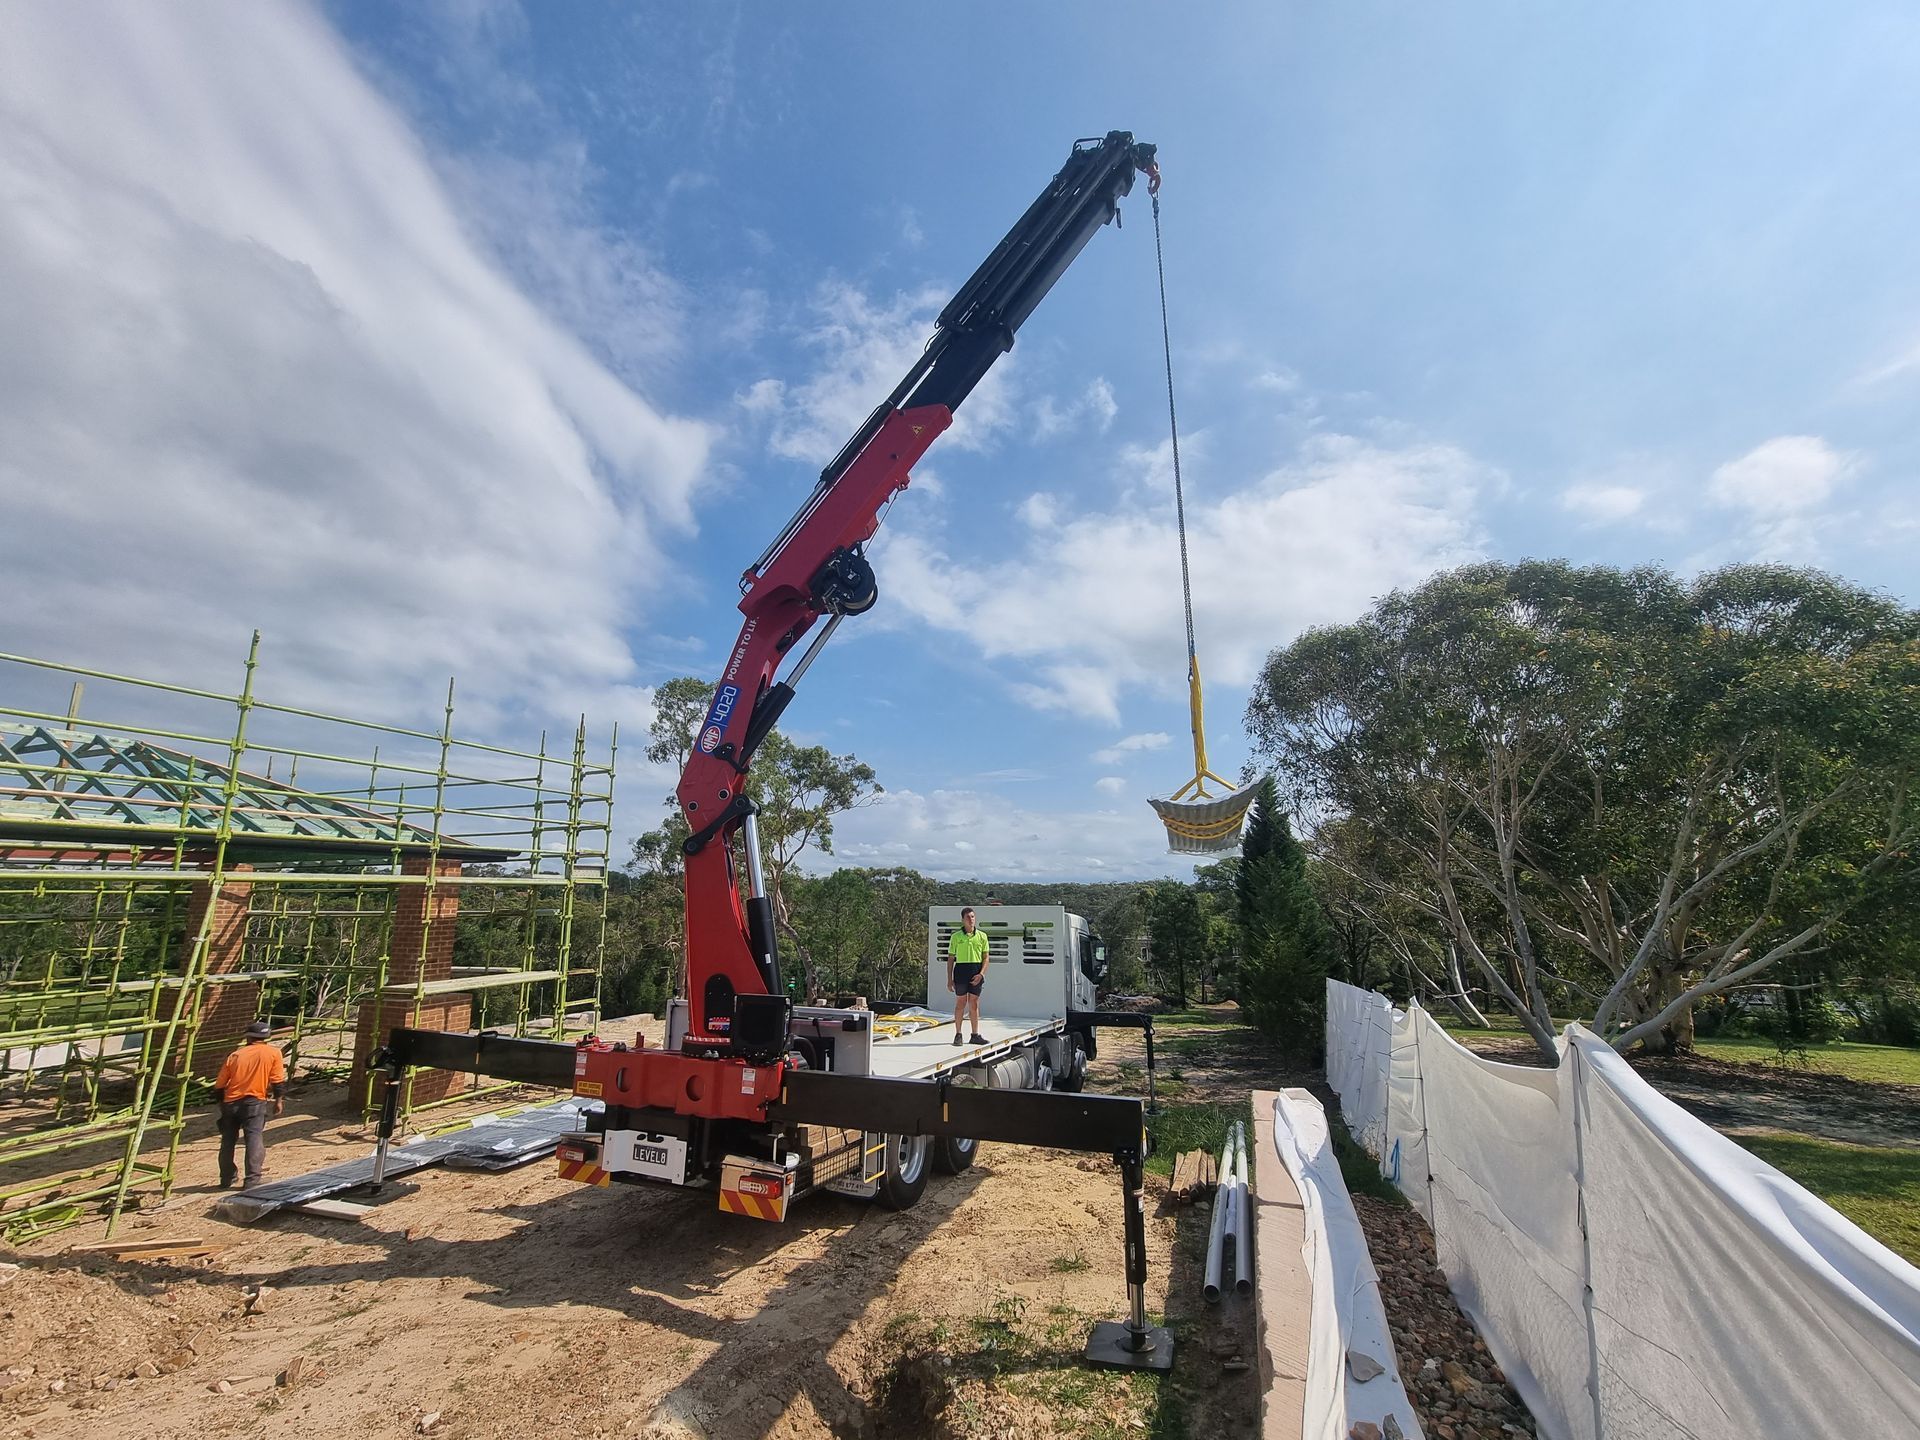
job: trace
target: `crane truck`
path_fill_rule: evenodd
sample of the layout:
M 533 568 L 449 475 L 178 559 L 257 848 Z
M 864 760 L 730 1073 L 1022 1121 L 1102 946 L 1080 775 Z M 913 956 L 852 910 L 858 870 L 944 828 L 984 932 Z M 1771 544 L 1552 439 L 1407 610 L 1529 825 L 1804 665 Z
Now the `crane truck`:
M 1084 921 L 1063 911 L 995 915 L 1005 968 L 994 978 L 980 1044 L 951 1045 L 940 1025 L 903 1007 L 800 1006 L 787 994 L 748 776 L 756 750 L 779 721 L 820 651 L 844 620 L 873 608 L 879 588 L 865 547 L 913 469 L 1091 237 L 1117 217 L 1139 174 L 1158 192 L 1156 148 L 1117 131 L 1075 143 L 1063 167 L 942 311 L 922 355 L 825 468 L 804 503 L 740 578 L 742 620 L 675 793 L 684 822 L 686 993 L 672 1001 L 665 1045 L 595 1035 L 577 1043 L 396 1027 L 377 1061 L 388 1082 L 379 1131 L 382 1157 L 396 1125 L 398 1087 L 409 1066 L 433 1066 L 564 1088 L 603 1107 L 556 1151 L 562 1175 L 587 1184 L 648 1183 L 712 1191 L 722 1211 L 778 1222 L 795 1200 L 818 1189 L 863 1195 L 898 1209 L 914 1204 L 933 1170 L 963 1170 L 983 1140 L 1109 1153 L 1122 1178 L 1128 1318 L 1095 1326 L 1086 1358 L 1111 1367 L 1165 1369 L 1172 1364 L 1172 1337 L 1146 1321 L 1143 1180 L 1149 1100 L 1077 1093 L 1102 1026 L 1143 1028 L 1152 1077 L 1151 1020 L 1096 1008 L 1097 953 Z M 930 915 L 929 998 L 945 992 L 942 916 Z

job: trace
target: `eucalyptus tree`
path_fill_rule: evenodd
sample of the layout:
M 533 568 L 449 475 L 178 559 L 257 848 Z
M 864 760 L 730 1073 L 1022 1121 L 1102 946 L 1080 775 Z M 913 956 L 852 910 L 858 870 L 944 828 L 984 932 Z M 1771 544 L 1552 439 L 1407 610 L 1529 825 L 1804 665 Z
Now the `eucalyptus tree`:
M 1520 1018 L 1544 1053 L 1553 1054 L 1553 1015 L 1582 1014 L 1616 1044 L 1687 1041 L 1691 1005 L 1820 948 L 1840 925 L 1913 876 L 1917 820 L 1908 785 L 1920 753 L 1920 616 L 1885 597 L 1822 574 L 1773 566 L 1734 566 L 1688 582 L 1655 567 L 1626 571 L 1535 561 L 1465 567 L 1381 600 L 1355 624 L 1312 631 L 1270 657 L 1249 703 L 1248 722 L 1260 753 L 1274 761 L 1294 804 L 1323 819 L 1367 827 L 1369 844 L 1321 847 L 1321 856 L 1399 916 L 1403 940 L 1451 947 Z

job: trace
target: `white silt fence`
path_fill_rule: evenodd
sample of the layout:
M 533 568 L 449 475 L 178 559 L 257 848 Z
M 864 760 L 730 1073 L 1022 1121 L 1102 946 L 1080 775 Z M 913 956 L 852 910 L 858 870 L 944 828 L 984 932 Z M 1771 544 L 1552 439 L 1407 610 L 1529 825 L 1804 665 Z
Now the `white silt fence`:
M 1920 1434 L 1920 1272 L 1787 1177 L 1662 1097 L 1599 1038 L 1575 1024 L 1562 1035 L 1557 1069 L 1498 1064 L 1469 1053 L 1416 1004 L 1401 1012 L 1379 995 L 1328 982 L 1327 1070 L 1351 1129 L 1433 1227 L 1439 1260 L 1455 1295 L 1547 1435 L 1557 1440 L 1744 1440 Z

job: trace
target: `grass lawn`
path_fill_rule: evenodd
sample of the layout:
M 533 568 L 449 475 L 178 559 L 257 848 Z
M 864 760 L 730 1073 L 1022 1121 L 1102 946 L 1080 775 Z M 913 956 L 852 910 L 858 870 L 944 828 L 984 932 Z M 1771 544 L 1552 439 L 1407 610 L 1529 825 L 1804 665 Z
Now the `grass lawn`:
M 1153 1137 L 1154 1151 L 1145 1162 L 1146 1171 L 1170 1176 L 1178 1154 L 1193 1149 L 1206 1150 L 1217 1158 L 1224 1145 L 1229 1125 L 1236 1119 L 1245 1122 L 1250 1155 L 1252 1142 L 1251 1098 L 1236 1103 L 1166 1104 L 1157 1117 L 1149 1117 L 1148 1124 Z
M 1189 1008 L 1184 1010 L 1161 1013 L 1152 1016 L 1156 1032 L 1166 1029 L 1193 1026 L 1204 1026 L 1219 1027 L 1244 1023 L 1237 1013 L 1209 1009 Z
M 1920 1264 L 1920 1152 L 1843 1144 L 1799 1135 L 1774 1134 L 1734 1137 L 1742 1145 L 1801 1184 L 1911 1262 Z
M 1529 1033 L 1518 1020 L 1506 1015 L 1496 1014 L 1489 1017 L 1490 1024 L 1485 1028 L 1466 1025 L 1450 1012 L 1434 1010 L 1428 1012 L 1453 1038 L 1470 1047 L 1476 1041 L 1530 1039 Z M 1553 1022 L 1556 1035 L 1569 1021 L 1563 1018 Z
M 1365 1195 L 1397 1205 L 1408 1203 L 1391 1181 L 1381 1174 L 1378 1163 L 1351 1134 L 1343 1118 L 1329 1117 L 1328 1127 L 1331 1141 L 1346 1187 L 1351 1194 Z
M 1860 1082 L 1920 1085 L 1920 1049 L 1845 1041 L 1809 1045 L 1806 1050 L 1810 1068 L 1835 1073 Z M 1735 1063 L 1776 1060 L 1778 1053 L 1773 1040 L 1756 1037 L 1703 1039 L 1696 1043 L 1697 1052 L 1710 1058 Z
M 1845 1041 L 1808 1045 L 1805 1051 L 1809 1068 L 1867 1083 L 1891 1083 L 1920 1085 L 1920 1049 Z M 1759 1037 L 1700 1038 L 1695 1050 L 1704 1057 L 1731 1063 L 1775 1062 L 1780 1054 L 1772 1040 Z M 1466 1027 L 1450 1017 L 1436 1015 L 1448 1032 L 1465 1043 L 1478 1039 L 1511 1039 L 1527 1034 L 1518 1021 L 1505 1016 L 1492 1016 L 1489 1028 Z M 1565 1025 L 1566 1019 L 1555 1020 L 1556 1031 Z

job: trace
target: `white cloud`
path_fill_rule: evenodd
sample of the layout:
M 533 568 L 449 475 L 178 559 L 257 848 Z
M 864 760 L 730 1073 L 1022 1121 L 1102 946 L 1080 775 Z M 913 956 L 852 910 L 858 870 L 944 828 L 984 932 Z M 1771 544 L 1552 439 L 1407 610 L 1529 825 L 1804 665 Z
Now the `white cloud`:
M 1097 433 L 1105 434 L 1118 412 L 1118 403 L 1110 383 L 1103 377 L 1096 377 L 1079 397 L 1063 408 L 1051 395 L 1043 396 L 1033 406 L 1035 441 L 1046 441 L 1088 425 Z
M 1050 530 L 1058 523 L 1060 516 L 1058 498 L 1048 492 L 1038 492 L 1029 496 L 1016 508 L 1016 515 L 1020 523 L 1036 531 Z
M 608 230 L 592 212 L 589 195 L 599 180 L 582 141 L 572 137 L 553 143 L 535 158 L 477 153 L 440 161 L 464 216 L 476 224 L 494 256 L 536 299 L 542 309 L 584 342 L 622 378 L 639 385 L 658 377 L 681 352 L 687 299 L 680 288 L 629 235 Z M 752 323 L 749 315 L 736 314 L 723 323 L 736 326 Z
M 1823 438 L 1812 436 L 1782 436 L 1766 441 L 1748 453 L 1715 469 L 1709 482 L 1710 495 L 1720 504 L 1748 512 L 1757 517 L 1779 517 L 1820 508 L 1842 480 L 1857 468 L 1858 456 L 1833 450 Z
M 783 407 L 785 398 L 785 387 L 782 381 L 774 378 L 763 378 L 735 395 L 735 403 L 752 416 L 777 416 Z
M 1249 383 L 1253 388 L 1266 390 L 1278 394 L 1290 394 L 1299 389 L 1301 381 L 1298 373 L 1290 368 L 1281 366 L 1258 372 Z
M 1108 795 L 1117 796 L 1125 793 L 1128 783 L 1124 777 L 1114 776 L 1106 776 L 1094 781 L 1094 788 Z
M 624 628 L 645 616 L 632 578 L 661 572 L 661 532 L 688 527 L 712 438 L 708 428 L 652 407 L 514 285 L 476 243 L 416 137 L 355 69 L 337 38 L 304 6 L 14 6 L 0 10 L 0 339 L 0 479 L 17 545 L 5 575 L 12 645 L 152 675 L 223 673 L 259 624 L 280 697 L 389 713 L 399 680 L 458 672 L 467 699 L 546 715 L 586 701 L 645 715 Z M 672 296 L 618 269 L 583 275 L 566 312 L 613 293 L 636 326 L 657 303 L 661 346 L 672 346 Z M 537 263 L 563 271 L 594 256 L 592 238 L 556 239 L 581 217 L 558 210 Z M 657 352 L 641 338 L 622 354 L 638 365 Z
M 810 302 L 797 338 L 820 356 L 820 366 L 807 381 L 790 385 L 762 380 L 745 393 L 779 400 L 768 409 L 773 421 L 768 446 L 775 455 L 819 465 L 831 459 L 914 364 L 934 328 L 934 320 L 948 294 L 932 286 L 879 301 L 844 280 L 821 284 Z M 990 372 L 969 398 L 940 443 L 949 448 L 983 451 L 1014 422 L 1014 411 L 1005 389 L 1010 357 Z
M 1579 516 L 1590 523 L 1599 524 L 1617 523 L 1638 513 L 1646 500 L 1646 492 L 1634 486 L 1602 483 L 1586 483 L 1569 486 L 1561 495 L 1562 508 Z
M 963 788 L 922 791 L 890 789 L 877 803 L 836 819 L 833 857 L 808 857 L 810 870 L 834 865 L 871 866 L 908 865 L 936 878 L 1029 879 L 1055 880 L 1191 874 L 1192 861 L 1167 855 L 1164 828 L 1144 801 L 1085 811 L 1021 808 L 996 795 Z
M 1110 746 L 1093 753 L 1091 758 L 1095 764 L 1106 766 L 1116 765 L 1129 754 L 1158 750 L 1167 747 L 1171 738 L 1166 732 L 1144 732 L 1130 735 Z
M 917 250 L 924 247 L 926 238 L 915 208 L 910 206 L 902 206 L 900 216 L 900 235 L 902 240 L 910 249 Z
M 1349 620 L 1380 594 L 1481 553 L 1475 500 L 1501 477 L 1456 448 L 1432 443 L 1386 449 L 1346 436 L 1310 440 L 1299 458 L 1225 498 L 1188 504 L 1198 636 L 1208 681 L 1239 687 L 1250 683 L 1266 653 L 1311 625 Z M 1186 674 L 1178 557 L 1170 495 L 1131 492 L 1109 513 L 1081 513 L 994 565 L 962 567 L 952 564 L 937 532 L 901 530 L 879 558 L 882 587 L 907 617 L 967 637 L 987 661 L 1013 660 L 1029 679 L 1012 687 L 1027 703 L 1117 722 L 1119 696 L 1130 688 L 1176 689 Z M 1161 454 L 1137 451 L 1132 460 L 1156 479 Z
M 1856 376 L 1851 383 L 1856 386 L 1865 387 L 1876 385 L 1920 368 L 1920 347 L 1913 347 L 1889 360 L 1872 367 Z
M 1097 377 L 1089 385 L 1083 397 L 1082 403 L 1086 411 L 1093 419 L 1101 433 L 1105 433 L 1118 413 L 1118 403 L 1111 386 L 1104 377 Z

